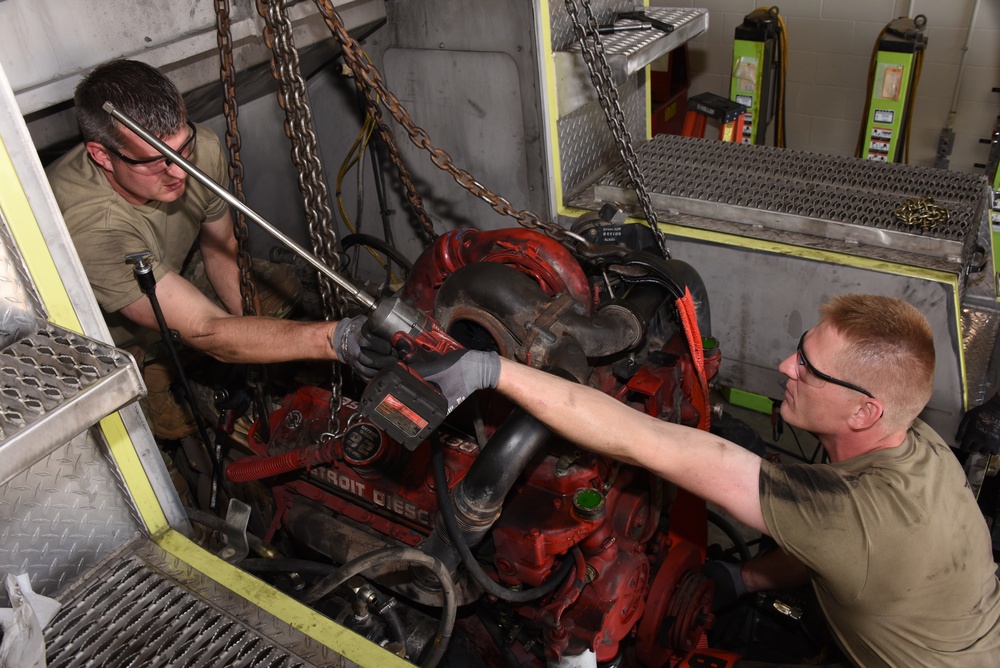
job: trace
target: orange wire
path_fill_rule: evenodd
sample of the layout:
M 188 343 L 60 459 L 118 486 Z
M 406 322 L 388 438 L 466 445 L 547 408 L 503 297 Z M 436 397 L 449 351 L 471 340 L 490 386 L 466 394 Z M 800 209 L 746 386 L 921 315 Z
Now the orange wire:
M 696 309 L 689 289 L 685 287 L 685 295 L 676 302 L 697 377 L 697 386 L 700 396 L 696 406 L 700 415 L 698 428 L 707 431 L 710 427 L 710 415 L 709 404 L 710 398 L 707 379 L 704 366 L 704 349 L 700 332 L 697 322 Z

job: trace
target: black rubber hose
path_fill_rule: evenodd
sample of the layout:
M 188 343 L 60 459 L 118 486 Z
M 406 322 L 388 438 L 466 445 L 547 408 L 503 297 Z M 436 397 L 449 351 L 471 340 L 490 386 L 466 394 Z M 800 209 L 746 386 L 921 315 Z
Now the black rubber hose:
M 408 273 L 412 268 L 412 263 L 403 256 L 398 250 L 388 243 L 377 237 L 371 235 L 359 233 L 344 236 L 341 241 L 342 247 L 345 252 L 351 247 L 355 245 L 362 245 L 373 248 L 385 255 Z
M 455 588 L 450 575 L 441 561 L 412 547 L 390 547 L 379 549 L 352 560 L 318 582 L 305 592 L 302 600 L 309 604 L 314 604 L 351 578 L 373 567 L 387 562 L 400 561 L 423 566 L 434 572 L 441 586 L 444 598 L 443 611 L 436 636 L 430 643 L 434 646 L 422 664 L 422 668 L 433 668 L 441 659 L 449 644 L 457 615 L 457 598 Z
M 528 590 L 512 591 L 501 585 L 488 576 L 476 560 L 459 529 L 455 515 L 455 510 L 448 489 L 444 465 L 443 451 L 441 444 L 435 444 L 432 456 L 432 467 L 439 504 L 439 511 L 451 542 L 457 550 L 468 573 L 486 592 L 502 600 L 514 603 L 524 603 L 539 599 L 555 590 L 574 570 L 575 561 L 567 556 L 557 571 L 550 575 L 548 579 L 538 586 Z
M 719 514 L 709 509 L 707 515 L 709 521 L 723 531 L 726 535 L 734 544 L 740 554 L 741 562 L 745 563 L 751 559 L 749 547 L 745 540 L 731 523 Z
M 384 606 L 379 609 L 378 612 L 386 622 L 390 632 L 390 640 L 397 642 L 405 646 L 407 635 L 398 612 L 394 606 Z M 381 607 L 381 595 L 379 595 L 379 604 Z

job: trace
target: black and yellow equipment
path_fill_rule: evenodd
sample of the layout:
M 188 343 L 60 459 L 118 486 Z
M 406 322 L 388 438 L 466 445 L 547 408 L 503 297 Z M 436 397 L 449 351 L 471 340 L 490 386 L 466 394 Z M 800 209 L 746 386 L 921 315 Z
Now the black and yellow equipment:
M 856 156 L 871 160 L 891 162 L 908 162 L 910 129 L 917 87 L 927 40 L 925 33 L 926 18 L 923 14 L 912 18 L 903 17 L 895 19 L 885 26 L 876 40 L 870 63 L 864 119 L 856 150 Z
M 784 147 L 785 136 L 784 106 L 787 38 L 784 22 L 777 6 L 759 8 L 745 16 L 743 23 L 736 28 L 735 35 L 730 93 L 730 99 L 747 107 L 742 139 L 743 143 L 765 144 L 769 124 L 774 121 L 774 146 Z
M 709 92 L 705 92 L 691 97 L 688 102 L 682 133 L 685 137 L 704 137 L 708 118 L 716 121 L 719 126 L 719 141 L 739 142 L 744 134 L 746 107 L 739 103 L 727 99 Z

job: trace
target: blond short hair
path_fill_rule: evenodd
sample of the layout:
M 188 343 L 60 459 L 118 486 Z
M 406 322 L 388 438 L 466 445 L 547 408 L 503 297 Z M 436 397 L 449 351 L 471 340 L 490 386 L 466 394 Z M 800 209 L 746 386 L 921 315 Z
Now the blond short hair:
M 908 428 L 930 399 L 932 391 L 935 363 L 933 332 L 925 316 L 917 309 L 901 299 L 870 294 L 848 294 L 831 298 L 820 310 L 823 320 L 847 340 L 837 369 L 846 379 L 869 390 L 883 405 L 882 428 L 888 432 Z

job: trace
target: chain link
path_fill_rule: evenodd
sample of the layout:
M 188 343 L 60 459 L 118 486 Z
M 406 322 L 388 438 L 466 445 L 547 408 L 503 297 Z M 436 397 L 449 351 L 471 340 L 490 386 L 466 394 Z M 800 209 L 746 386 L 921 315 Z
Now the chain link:
M 661 248 L 664 258 L 669 259 L 670 255 L 665 236 L 657 224 L 657 217 L 652 205 L 625 120 L 625 115 L 621 107 L 617 90 L 598 30 L 599 26 L 589 0 L 579 0 L 586 15 L 586 26 L 581 18 L 577 0 L 565 0 L 565 5 L 581 47 L 582 54 L 598 96 L 598 100 L 605 114 L 609 128 L 624 164 L 641 209 Z
M 440 169 L 448 173 L 463 188 L 486 203 L 499 214 L 514 218 L 522 227 L 538 230 L 558 241 L 571 247 L 581 246 L 590 247 L 589 243 L 559 225 L 544 221 L 530 211 L 515 209 L 506 199 L 490 190 L 480 183 L 468 172 L 456 166 L 449 155 L 444 151 L 435 147 L 426 132 L 415 124 L 396 96 L 386 86 L 379 73 L 368 61 L 361 46 L 349 35 L 341 18 L 329 0 L 314 0 L 324 16 L 325 21 L 335 37 L 343 48 L 345 60 L 353 70 L 356 80 L 366 91 L 366 97 L 374 101 L 379 99 L 392 116 L 406 131 L 412 143 L 430 154 L 431 161 Z
M 903 224 L 913 226 L 919 226 L 925 229 L 931 229 L 939 225 L 947 225 L 950 219 L 950 212 L 945 208 L 935 203 L 934 199 L 930 197 L 922 197 L 907 200 L 893 211 L 894 216 Z
M 220 75 L 224 92 L 224 113 L 227 123 L 225 140 L 230 156 L 228 171 L 235 195 L 240 202 L 246 203 L 243 187 L 243 167 L 241 159 L 241 138 L 238 126 L 238 106 L 235 93 L 235 73 L 233 58 L 229 0 L 214 0 L 217 20 L 217 41 L 220 52 Z M 244 315 L 256 315 L 256 286 L 252 273 L 252 263 L 248 248 L 248 228 L 243 211 L 236 209 L 234 221 L 234 234 L 238 243 L 237 262 L 240 274 L 240 286 Z
M 380 136 L 387 149 L 390 160 L 396 169 L 412 211 L 416 216 L 425 241 L 432 242 L 438 236 L 434 230 L 432 221 L 424 205 L 421 197 L 404 162 L 391 130 L 383 116 L 376 91 L 371 87 L 365 85 L 355 76 L 355 84 L 357 88 L 364 96 L 367 112 L 374 120 Z M 354 54 L 344 49 L 345 61 L 354 73 L 358 70 Z
M 298 53 L 293 43 L 293 27 L 285 12 L 286 0 L 257 0 L 257 11 L 265 21 L 264 40 L 272 52 L 271 69 L 278 84 L 278 101 L 286 116 L 284 129 L 292 144 L 292 159 L 298 171 L 299 188 L 303 198 L 310 237 L 315 255 L 335 271 L 341 271 L 340 257 L 336 251 L 337 242 L 326 184 L 320 159 L 305 83 L 300 73 Z M 327 318 L 334 319 L 344 316 L 347 308 L 346 297 L 328 277 L 318 273 L 320 292 Z M 342 378 L 339 365 L 335 363 L 331 365 L 330 432 L 340 432 L 339 411 L 342 401 Z
M 220 53 L 220 75 L 224 92 L 224 113 L 227 123 L 225 138 L 230 157 L 228 172 L 235 195 L 240 202 L 246 203 L 243 187 L 243 167 L 241 159 L 241 138 L 238 126 L 238 107 L 236 96 L 229 0 L 215 0 L 217 24 L 217 42 Z M 257 315 L 257 289 L 252 270 L 252 262 L 249 250 L 249 234 L 245 216 L 241 210 L 236 210 L 233 221 L 234 235 L 237 241 L 237 263 L 240 276 L 240 291 L 244 316 Z M 265 392 L 266 376 L 263 367 L 252 367 L 246 374 L 258 420 L 258 435 L 265 442 L 270 441 L 269 407 Z

